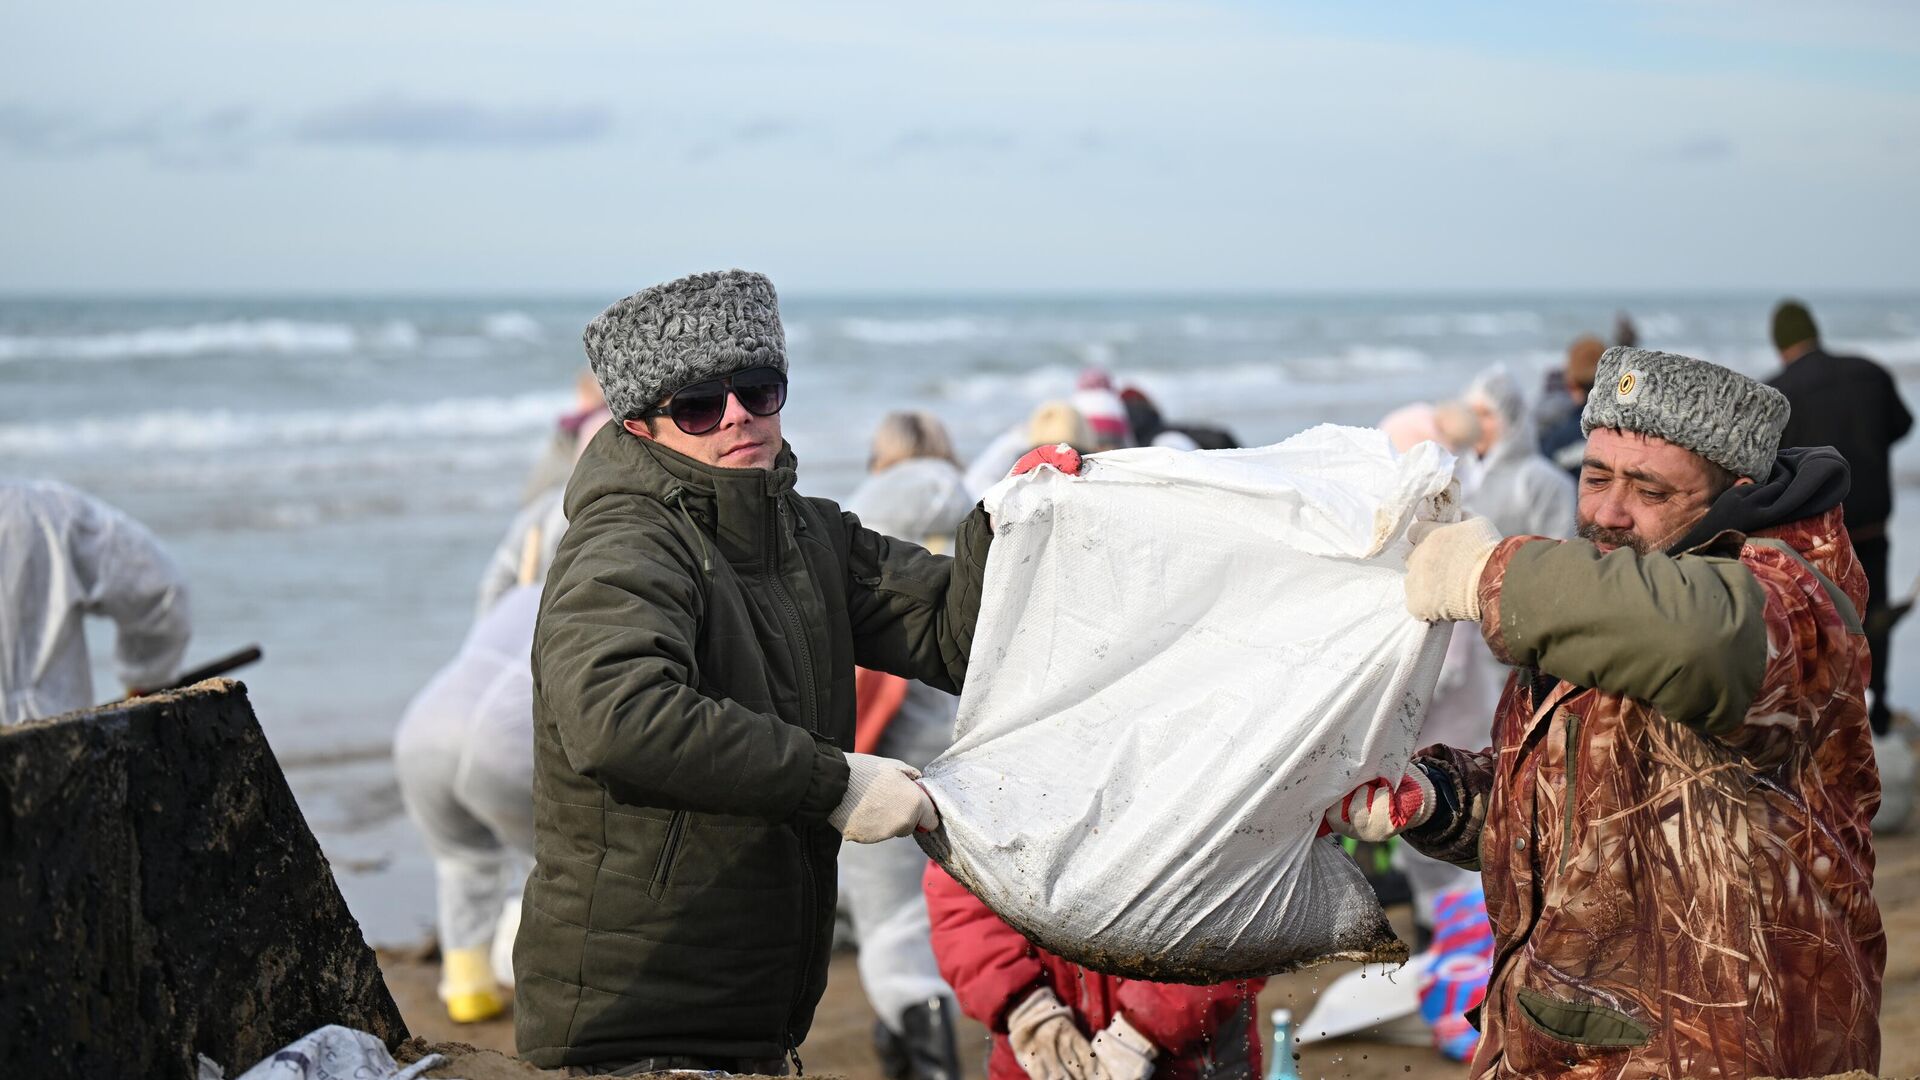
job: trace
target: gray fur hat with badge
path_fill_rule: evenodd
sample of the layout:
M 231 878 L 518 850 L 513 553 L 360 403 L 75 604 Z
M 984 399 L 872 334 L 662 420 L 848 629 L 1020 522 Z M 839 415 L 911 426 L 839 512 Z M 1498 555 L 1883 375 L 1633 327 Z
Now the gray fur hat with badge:
M 1769 476 L 1790 411 L 1789 401 L 1780 391 L 1722 366 L 1677 354 L 1616 346 L 1602 354 L 1580 424 L 1583 435 L 1604 427 L 1656 436 L 1707 458 L 1738 476 L 1764 480 Z
M 697 274 L 649 287 L 611 305 L 585 328 L 583 339 L 591 368 L 616 419 L 635 418 L 683 386 L 750 367 L 768 366 L 787 371 L 785 341 L 773 285 L 764 275 L 738 270 Z

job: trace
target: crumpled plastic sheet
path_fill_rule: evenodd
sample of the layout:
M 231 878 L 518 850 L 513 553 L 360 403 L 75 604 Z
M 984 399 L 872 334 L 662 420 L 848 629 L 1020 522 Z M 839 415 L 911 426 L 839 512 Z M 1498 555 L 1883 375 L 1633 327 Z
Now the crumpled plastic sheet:
M 403 1068 L 395 1062 L 378 1036 L 340 1025 L 327 1025 L 311 1032 L 258 1062 L 234 1080 L 414 1080 L 447 1061 L 442 1055 L 430 1054 Z M 200 1059 L 197 1080 L 224 1080 L 224 1070 L 203 1055 Z

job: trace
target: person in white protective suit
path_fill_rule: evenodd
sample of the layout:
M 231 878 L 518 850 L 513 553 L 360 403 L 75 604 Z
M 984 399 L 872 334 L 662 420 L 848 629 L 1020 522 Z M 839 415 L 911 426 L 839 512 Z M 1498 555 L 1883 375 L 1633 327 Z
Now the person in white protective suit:
M 1468 624 L 1456 624 L 1417 744 L 1427 745 L 1450 738 L 1486 738 L 1505 672 Z M 1455 454 L 1466 454 L 1482 441 L 1482 425 L 1474 410 L 1457 401 L 1436 404 L 1414 403 L 1391 412 L 1379 422 L 1397 452 L 1404 453 L 1421 442 L 1434 441 Z M 1406 877 L 1413 896 L 1416 949 L 1424 949 L 1437 921 L 1438 902 L 1448 891 L 1475 882 L 1475 873 L 1423 855 L 1404 844 L 1396 844 L 1392 853 L 1393 866 Z M 1469 502 L 1479 482 L 1478 468 L 1456 471 Z
M 1470 385 L 1462 399 L 1481 423 L 1481 436 L 1476 448 L 1482 468 L 1475 489 L 1466 496 L 1467 507 L 1476 514 L 1489 518 L 1506 535 L 1533 535 L 1569 539 L 1575 524 L 1576 490 L 1570 477 L 1539 453 L 1537 435 L 1528 404 L 1511 372 L 1501 364 L 1483 371 Z
M 533 752 L 531 648 L 540 595 L 538 584 L 511 589 L 476 622 L 457 654 L 411 701 L 394 736 L 394 759 L 404 805 L 432 853 L 436 873 L 438 934 L 443 961 L 439 993 L 452 1019 L 463 1024 L 488 1019 L 504 1011 L 502 987 L 512 985 L 511 947 L 519 921 L 521 893 L 531 865 L 534 837 L 532 793 Z
M 83 625 L 86 615 L 110 618 L 116 625 L 115 655 L 119 678 L 130 694 L 165 686 L 177 672 L 192 632 L 187 582 L 165 550 L 144 526 L 112 507 L 72 487 L 53 481 L 0 480 L 0 724 L 15 724 L 96 705 Z
M 543 580 L 567 526 L 564 510 L 565 480 L 528 497 L 490 558 L 479 584 L 476 617 L 484 616 L 500 598 L 513 588 Z M 577 418 L 570 429 L 574 442 L 567 468 L 612 415 L 603 402 L 596 408 Z
M 456 1022 L 476 1022 L 499 1014 L 504 1006 L 501 990 L 512 986 L 512 945 L 519 923 L 521 894 L 532 856 L 532 784 L 531 641 L 541 586 L 567 524 L 560 485 L 535 497 L 519 511 L 481 576 L 476 621 L 459 655 L 413 700 L 396 733 L 395 754 L 404 802 L 435 858 L 443 971 L 439 994 Z M 602 404 L 574 425 L 574 459 L 612 415 Z
M 864 990 L 878 1017 L 874 1042 L 888 1080 L 957 1080 L 960 1072 L 955 1037 L 956 1006 L 953 993 L 942 978 L 930 942 L 931 927 L 921 883 L 928 859 L 915 844 L 894 842 L 867 845 L 844 843 L 839 861 L 842 902 L 850 914 L 859 947 L 858 968 Z M 974 504 L 941 421 L 925 412 L 895 412 L 885 417 L 875 435 L 868 478 L 843 505 L 869 528 L 941 552 L 951 549 L 951 537 Z M 924 767 L 952 744 L 958 698 L 922 684 L 858 668 L 856 749 Z

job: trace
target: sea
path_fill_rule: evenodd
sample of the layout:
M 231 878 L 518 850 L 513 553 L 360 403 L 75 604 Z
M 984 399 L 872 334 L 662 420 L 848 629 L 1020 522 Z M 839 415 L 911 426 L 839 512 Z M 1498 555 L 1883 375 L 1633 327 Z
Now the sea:
M 390 760 L 391 733 L 409 699 L 453 654 L 473 618 L 479 573 L 519 505 L 525 480 L 585 366 L 579 331 L 613 297 L 390 297 L 345 298 L 0 298 L 0 474 L 58 479 L 90 491 L 148 524 L 190 577 L 195 628 L 190 665 L 258 642 L 266 658 L 238 675 L 368 937 L 379 943 L 415 942 L 432 923 L 432 869 L 402 810 Z M 1579 333 L 1611 334 L 1617 312 L 1630 314 L 1645 345 L 1701 357 L 1762 377 L 1778 366 L 1766 336 L 1773 295 L 1453 294 L 1408 296 L 788 296 L 782 303 L 793 380 L 783 428 L 799 459 L 802 493 L 843 498 L 860 480 L 871 430 L 889 409 L 924 408 L 943 418 L 965 457 L 1049 399 L 1067 396 L 1083 367 L 1100 366 L 1150 394 L 1169 418 L 1229 427 L 1246 446 L 1273 442 L 1321 423 L 1370 424 L 1401 404 L 1455 397 L 1480 370 L 1504 364 L 1538 388 Z M 1920 406 L 1920 293 L 1807 295 L 1831 347 L 1864 353 L 1892 369 L 1908 402 Z M 1898 447 L 1893 580 L 1908 583 L 1920 570 L 1920 437 Z M 1920 634 L 1896 635 L 1891 681 L 1894 704 L 1920 703 Z M 90 633 L 101 700 L 115 694 L 109 626 Z

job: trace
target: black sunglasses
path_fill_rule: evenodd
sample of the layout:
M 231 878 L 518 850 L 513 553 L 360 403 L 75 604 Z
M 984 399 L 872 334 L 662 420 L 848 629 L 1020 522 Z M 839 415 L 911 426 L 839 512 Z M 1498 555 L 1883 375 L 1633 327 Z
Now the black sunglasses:
M 773 367 L 759 366 L 740 370 L 728 376 L 695 382 L 676 391 L 665 405 L 655 407 L 640 414 L 639 420 L 667 416 L 685 434 L 697 436 L 707 434 L 719 426 L 726 412 L 729 391 L 750 414 L 768 417 L 781 411 L 787 396 L 788 381 L 785 373 Z

